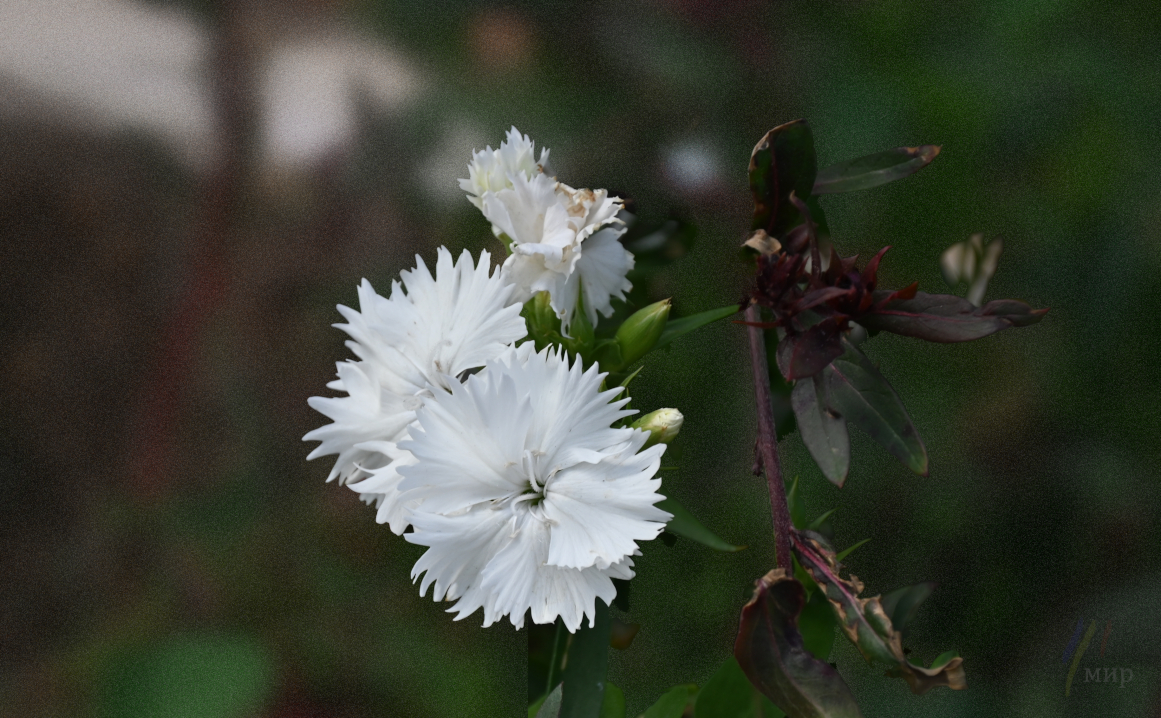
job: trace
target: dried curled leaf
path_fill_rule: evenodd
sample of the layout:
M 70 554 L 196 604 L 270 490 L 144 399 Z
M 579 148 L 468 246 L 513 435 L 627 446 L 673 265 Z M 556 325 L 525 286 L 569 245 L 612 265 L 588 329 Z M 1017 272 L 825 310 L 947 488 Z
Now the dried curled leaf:
M 922 694 L 934 687 L 946 686 L 954 690 L 966 689 L 966 680 L 960 657 L 943 655 L 929 668 L 909 663 L 903 650 L 901 633 L 896 629 L 882 604 L 880 596 L 859 598 L 864 586 L 855 575 L 850 575 L 847 580 L 840 577 L 841 565 L 831 550 L 805 533 L 795 531 L 792 536 L 794 550 L 801 564 L 817 584 L 823 589 L 835 612 L 840 628 L 869 662 L 882 661 L 892 666 L 886 675 L 905 678 L 913 693 Z
M 851 692 L 831 665 L 817 658 L 806 649 L 797 623 L 806 603 L 804 587 L 782 569 L 774 569 L 757 581 L 754 595 L 744 608 L 734 652 L 739 665 L 751 683 L 787 714 L 799 718 L 861 718 L 861 714 Z

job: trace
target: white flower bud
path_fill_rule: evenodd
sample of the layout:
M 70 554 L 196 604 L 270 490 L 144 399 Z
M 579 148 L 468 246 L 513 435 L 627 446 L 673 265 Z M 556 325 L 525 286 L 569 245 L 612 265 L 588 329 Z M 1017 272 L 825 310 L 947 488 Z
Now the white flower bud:
M 677 436 L 683 424 L 684 418 L 682 413 L 674 408 L 663 408 L 645 415 L 632 424 L 633 428 L 648 431 L 651 435 L 644 447 L 652 446 L 659 443 L 668 444 Z

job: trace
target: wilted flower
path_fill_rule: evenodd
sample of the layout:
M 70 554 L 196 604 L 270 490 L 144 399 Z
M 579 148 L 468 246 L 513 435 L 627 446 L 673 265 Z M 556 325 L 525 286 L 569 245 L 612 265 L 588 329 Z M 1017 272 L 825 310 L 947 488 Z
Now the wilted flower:
M 339 454 L 328 480 L 337 478 L 362 494 L 364 499 L 379 505 L 379 522 L 389 522 L 398 534 L 406 525 L 404 512 L 395 500 L 398 478 L 393 464 L 410 459 L 397 446 L 431 388 L 458 384 L 461 373 L 483 366 L 527 333 L 519 304 L 512 301 L 513 290 L 491 268 L 489 253 L 483 251 L 477 266 L 466 250 L 454 264 L 450 252 L 440 247 L 434 277 L 419 256 L 416 269 L 401 272 L 402 283 L 394 281 L 389 299 L 377 294 L 365 279 L 358 289 L 360 311 L 340 305 L 339 310 L 348 323 L 337 325 L 352 337 L 346 344 L 360 360 L 338 364 L 338 379 L 327 386 L 349 395 L 335 398 L 312 397 L 308 403 L 335 422 L 310 432 L 303 439 L 323 441 L 307 458 Z
M 613 400 L 621 390 L 599 391 L 603 375 L 550 349 L 535 354 L 530 342 L 489 363 L 484 370 L 426 400 L 401 448 L 410 452 L 416 463 L 399 467 L 403 500 L 418 502 L 407 541 L 430 547 L 413 568 L 413 578 L 422 575 L 421 595 L 434 585 L 434 600 L 458 600 L 451 609 L 460 619 L 482 608 L 486 627 L 506 615 L 518 629 L 530 609 L 533 623 L 550 623 L 559 616 L 570 631 L 576 631 L 585 615 L 593 622 L 597 597 L 609 604 L 616 593 L 611 579 L 633 577 L 631 557 L 637 554 L 637 542 L 656 538 L 671 515 L 653 506 L 662 499 L 656 475 L 664 445 L 642 450 L 649 433 L 611 425 L 631 412 L 623 409 L 627 399 Z
M 470 178 L 460 180 L 461 187 L 473 194 L 468 197 L 492 224 L 494 233 L 508 241 L 511 254 L 504 263 L 504 278 L 516 287 L 518 300 L 526 301 L 540 291 L 549 292 L 553 309 L 562 322 L 562 330 L 568 333 L 581 293 L 589 322 L 595 325 L 598 313 L 608 316 L 612 314 L 611 298 L 622 298 L 631 287 L 625 276 L 633 266 L 633 256 L 617 242 L 624 230 L 617 214 L 624 209 L 621 199 L 609 196 L 607 190 L 575 189 L 558 181 L 542 170 L 548 151 L 543 151 L 540 165 L 532 164 L 533 143 L 513 127 L 500 150 L 476 153 L 469 167 Z

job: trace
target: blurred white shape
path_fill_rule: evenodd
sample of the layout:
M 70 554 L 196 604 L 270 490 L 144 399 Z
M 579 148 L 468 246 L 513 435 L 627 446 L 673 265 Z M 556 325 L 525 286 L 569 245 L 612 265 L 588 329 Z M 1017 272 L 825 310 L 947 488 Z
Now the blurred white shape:
M 0 0 L 0 116 L 56 122 L 87 130 L 141 129 L 159 138 L 193 169 L 205 168 L 218 150 L 213 76 L 210 68 L 212 39 L 210 30 L 187 12 L 127 0 Z M 378 110 L 394 110 L 415 95 L 421 84 L 415 71 L 390 49 L 340 23 L 330 23 L 306 33 L 277 35 L 277 28 L 260 28 L 274 35 L 261 44 L 262 55 L 256 59 L 254 81 L 259 118 L 259 158 L 265 165 L 302 166 L 318 161 L 351 142 L 357 130 L 357 107 L 360 100 Z
M 212 156 L 213 126 L 211 96 L 201 73 L 207 59 L 210 39 L 207 30 L 183 12 L 120 0 L 6 0 L 0 3 L 0 75 L 11 82 L 1 111 L 4 115 L 58 121 L 88 129 L 140 128 L 161 137 L 191 163 L 200 164 Z
M 997 237 L 984 246 L 982 233 L 974 233 L 967 241 L 953 244 L 943 252 L 940 259 L 941 269 L 946 282 L 951 286 L 963 282 L 970 285 L 966 299 L 975 306 L 981 306 L 989 281 L 998 269 L 998 261 L 1003 249 L 1002 238 Z
M 272 47 L 259 77 L 262 125 L 262 155 L 277 165 L 308 165 L 350 144 L 358 129 L 357 103 L 360 97 L 378 109 L 389 110 L 401 106 L 416 94 L 420 85 L 418 77 L 403 60 L 375 41 L 354 35 L 337 33 L 285 39 Z
M 663 161 L 664 172 L 667 178 L 676 188 L 685 193 L 701 195 L 710 193 L 720 185 L 722 180 L 722 162 L 718 152 L 707 140 L 688 140 L 672 147 L 665 151 Z

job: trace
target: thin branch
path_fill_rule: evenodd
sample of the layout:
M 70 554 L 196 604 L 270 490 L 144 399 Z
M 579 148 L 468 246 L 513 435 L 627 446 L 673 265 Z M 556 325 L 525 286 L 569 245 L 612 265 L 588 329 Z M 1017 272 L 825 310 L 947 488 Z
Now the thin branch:
M 760 310 L 756 305 L 750 305 L 745 312 L 750 342 L 750 352 L 757 402 L 759 431 L 757 453 L 767 479 L 774 527 L 777 566 L 792 572 L 790 535 L 792 527 L 778 453 L 773 415 L 768 362 L 763 331 L 758 325 L 761 321 Z

